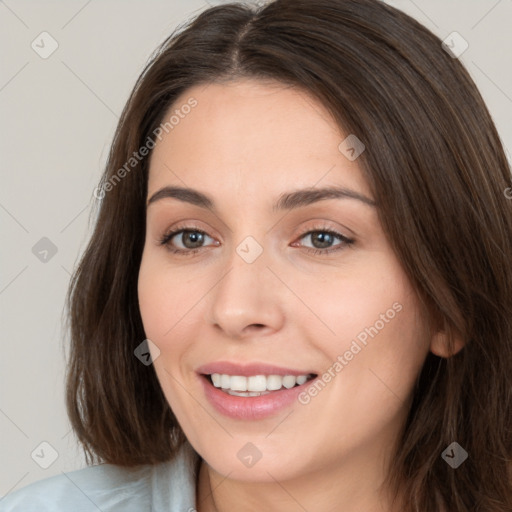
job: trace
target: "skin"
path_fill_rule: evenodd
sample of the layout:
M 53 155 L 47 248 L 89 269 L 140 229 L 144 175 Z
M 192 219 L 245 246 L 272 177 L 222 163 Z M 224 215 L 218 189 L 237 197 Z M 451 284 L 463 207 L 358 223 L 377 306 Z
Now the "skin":
M 376 208 L 354 199 L 328 199 L 290 211 L 272 212 L 272 205 L 282 193 L 302 188 L 338 185 L 373 198 L 356 160 L 350 161 L 337 148 L 345 136 L 321 104 L 306 93 L 276 83 L 243 80 L 192 87 L 183 93 L 166 116 L 193 96 L 199 104 L 155 145 L 150 164 L 147 198 L 166 185 L 193 187 L 214 199 L 218 212 L 170 198 L 153 202 L 147 209 L 147 233 L 138 282 L 139 303 L 146 335 L 161 351 L 153 363 L 161 387 L 189 441 L 203 459 L 198 480 L 196 509 L 200 512 L 242 510 L 249 511 L 392 511 L 387 489 L 382 486 L 390 454 L 410 406 L 414 384 L 429 350 L 442 355 L 444 339 L 440 332 L 430 340 L 419 312 L 419 302 L 381 227 Z M 396 302 L 403 307 L 306 406 L 297 402 L 270 418 L 254 421 L 232 419 L 218 413 L 206 399 L 195 368 L 212 361 L 261 362 L 323 374 L 346 351 L 359 333 L 374 324 Z M 158 241 L 177 224 L 208 233 L 201 246 L 179 233 L 168 244 L 182 250 L 203 247 L 193 256 L 176 255 Z M 264 251 L 253 263 L 246 263 L 235 250 L 248 235 L 254 238 Z M 335 236 L 327 246 L 307 234 L 319 226 L 356 240 L 348 246 Z M 248 441 L 258 447 L 262 457 L 253 467 L 245 467 L 236 454 Z M 328 254 L 309 254 L 308 249 L 336 248 L 342 249 Z

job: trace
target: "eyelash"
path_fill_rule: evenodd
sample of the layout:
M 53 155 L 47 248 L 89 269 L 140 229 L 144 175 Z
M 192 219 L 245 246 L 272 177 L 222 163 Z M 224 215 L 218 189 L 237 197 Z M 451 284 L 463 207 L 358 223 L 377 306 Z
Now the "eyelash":
M 331 248 L 327 249 L 316 249 L 305 247 L 306 251 L 309 253 L 317 255 L 326 255 L 343 249 L 352 245 L 356 241 L 346 237 L 338 232 L 322 226 L 318 226 L 305 232 L 299 237 L 299 240 L 308 235 L 320 232 L 322 233 L 326 233 L 340 239 L 343 242 Z M 195 254 L 206 247 L 185 250 L 173 248 L 169 243 L 175 235 L 188 231 L 189 232 L 200 233 L 203 235 L 209 236 L 206 232 L 193 226 L 178 226 L 173 230 L 164 234 L 162 238 L 159 239 L 159 245 L 165 246 L 171 253 L 180 255 L 181 256 L 191 256 Z

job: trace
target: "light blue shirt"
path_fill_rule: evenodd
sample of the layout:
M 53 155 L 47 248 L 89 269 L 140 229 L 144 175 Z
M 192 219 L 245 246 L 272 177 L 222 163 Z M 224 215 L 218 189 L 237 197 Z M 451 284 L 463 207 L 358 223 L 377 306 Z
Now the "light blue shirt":
M 180 449 L 174 460 L 156 465 L 147 465 L 134 469 L 108 464 L 103 464 L 92 466 L 40 480 L 10 493 L 0 500 L 0 512 L 161 512 L 196 512 L 196 485 L 199 456 L 187 441 Z

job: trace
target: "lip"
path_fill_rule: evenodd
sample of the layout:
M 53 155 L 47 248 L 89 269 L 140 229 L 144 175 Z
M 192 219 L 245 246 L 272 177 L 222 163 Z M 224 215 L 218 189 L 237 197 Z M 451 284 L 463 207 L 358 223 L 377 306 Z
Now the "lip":
M 275 365 L 264 363 L 251 363 L 247 364 L 241 363 L 235 363 L 227 361 L 217 361 L 202 366 L 196 369 L 199 374 L 208 375 L 214 373 L 243 376 L 268 375 L 282 375 L 280 376 L 290 375 L 297 376 L 301 375 L 318 374 L 314 371 L 310 370 L 302 370 L 280 367 Z
M 216 411 L 223 415 L 234 419 L 245 420 L 258 420 L 277 415 L 281 411 L 291 406 L 294 402 L 298 401 L 297 396 L 302 392 L 318 378 L 318 375 L 302 384 L 289 389 L 283 388 L 278 391 L 274 391 L 268 394 L 254 397 L 248 397 L 234 396 L 224 392 L 214 386 L 207 375 L 198 375 L 207 399 Z M 297 373 L 299 376 L 303 373 Z

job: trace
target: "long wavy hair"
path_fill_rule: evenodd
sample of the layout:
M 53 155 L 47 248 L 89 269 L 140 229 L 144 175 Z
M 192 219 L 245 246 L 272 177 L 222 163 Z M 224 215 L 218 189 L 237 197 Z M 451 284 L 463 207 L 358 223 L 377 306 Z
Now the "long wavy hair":
M 345 134 L 357 134 L 367 147 L 357 160 L 378 204 L 379 219 L 399 261 L 424 305 L 428 325 L 446 332 L 450 348 L 456 336 L 464 341 L 464 348 L 449 358 L 429 353 L 416 383 L 412 405 L 389 469 L 389 486 L 406 494 L 405 512 L 472 511 L 503 512 L 512 510 L 512 203 L 511 172 L 500 138 L 477 87 L 460 61 L 445 51 L 439 38 L 408 15 L 377 0 L 277 0 L 264 5 L 230 4 L 209 8 L 175 30 L 152 55 L 138 79 L 119 120 L 100 187 L 101 193 L 92 237 L 71 280 L 67 298 L 70 339 L 67 379 L 67 407 L 71 423 L 90 463 L 96 460 L 128 467 L 171 460 L 186 438 L 163 394 L 152 366 L 142 365 L 133 351 L 145 338 L 138 304 L 137 282 L 145 238 L 145 207 L 150 153 L 136 162 L 129 159 L 152 138 L 174 100 L 191 86 L 247 78 L 278 81 L 307 91 L 327 108 Z M 467 451 L 469 458 L 455 470 L 442 459 L 441 454 L 454 440 Z

